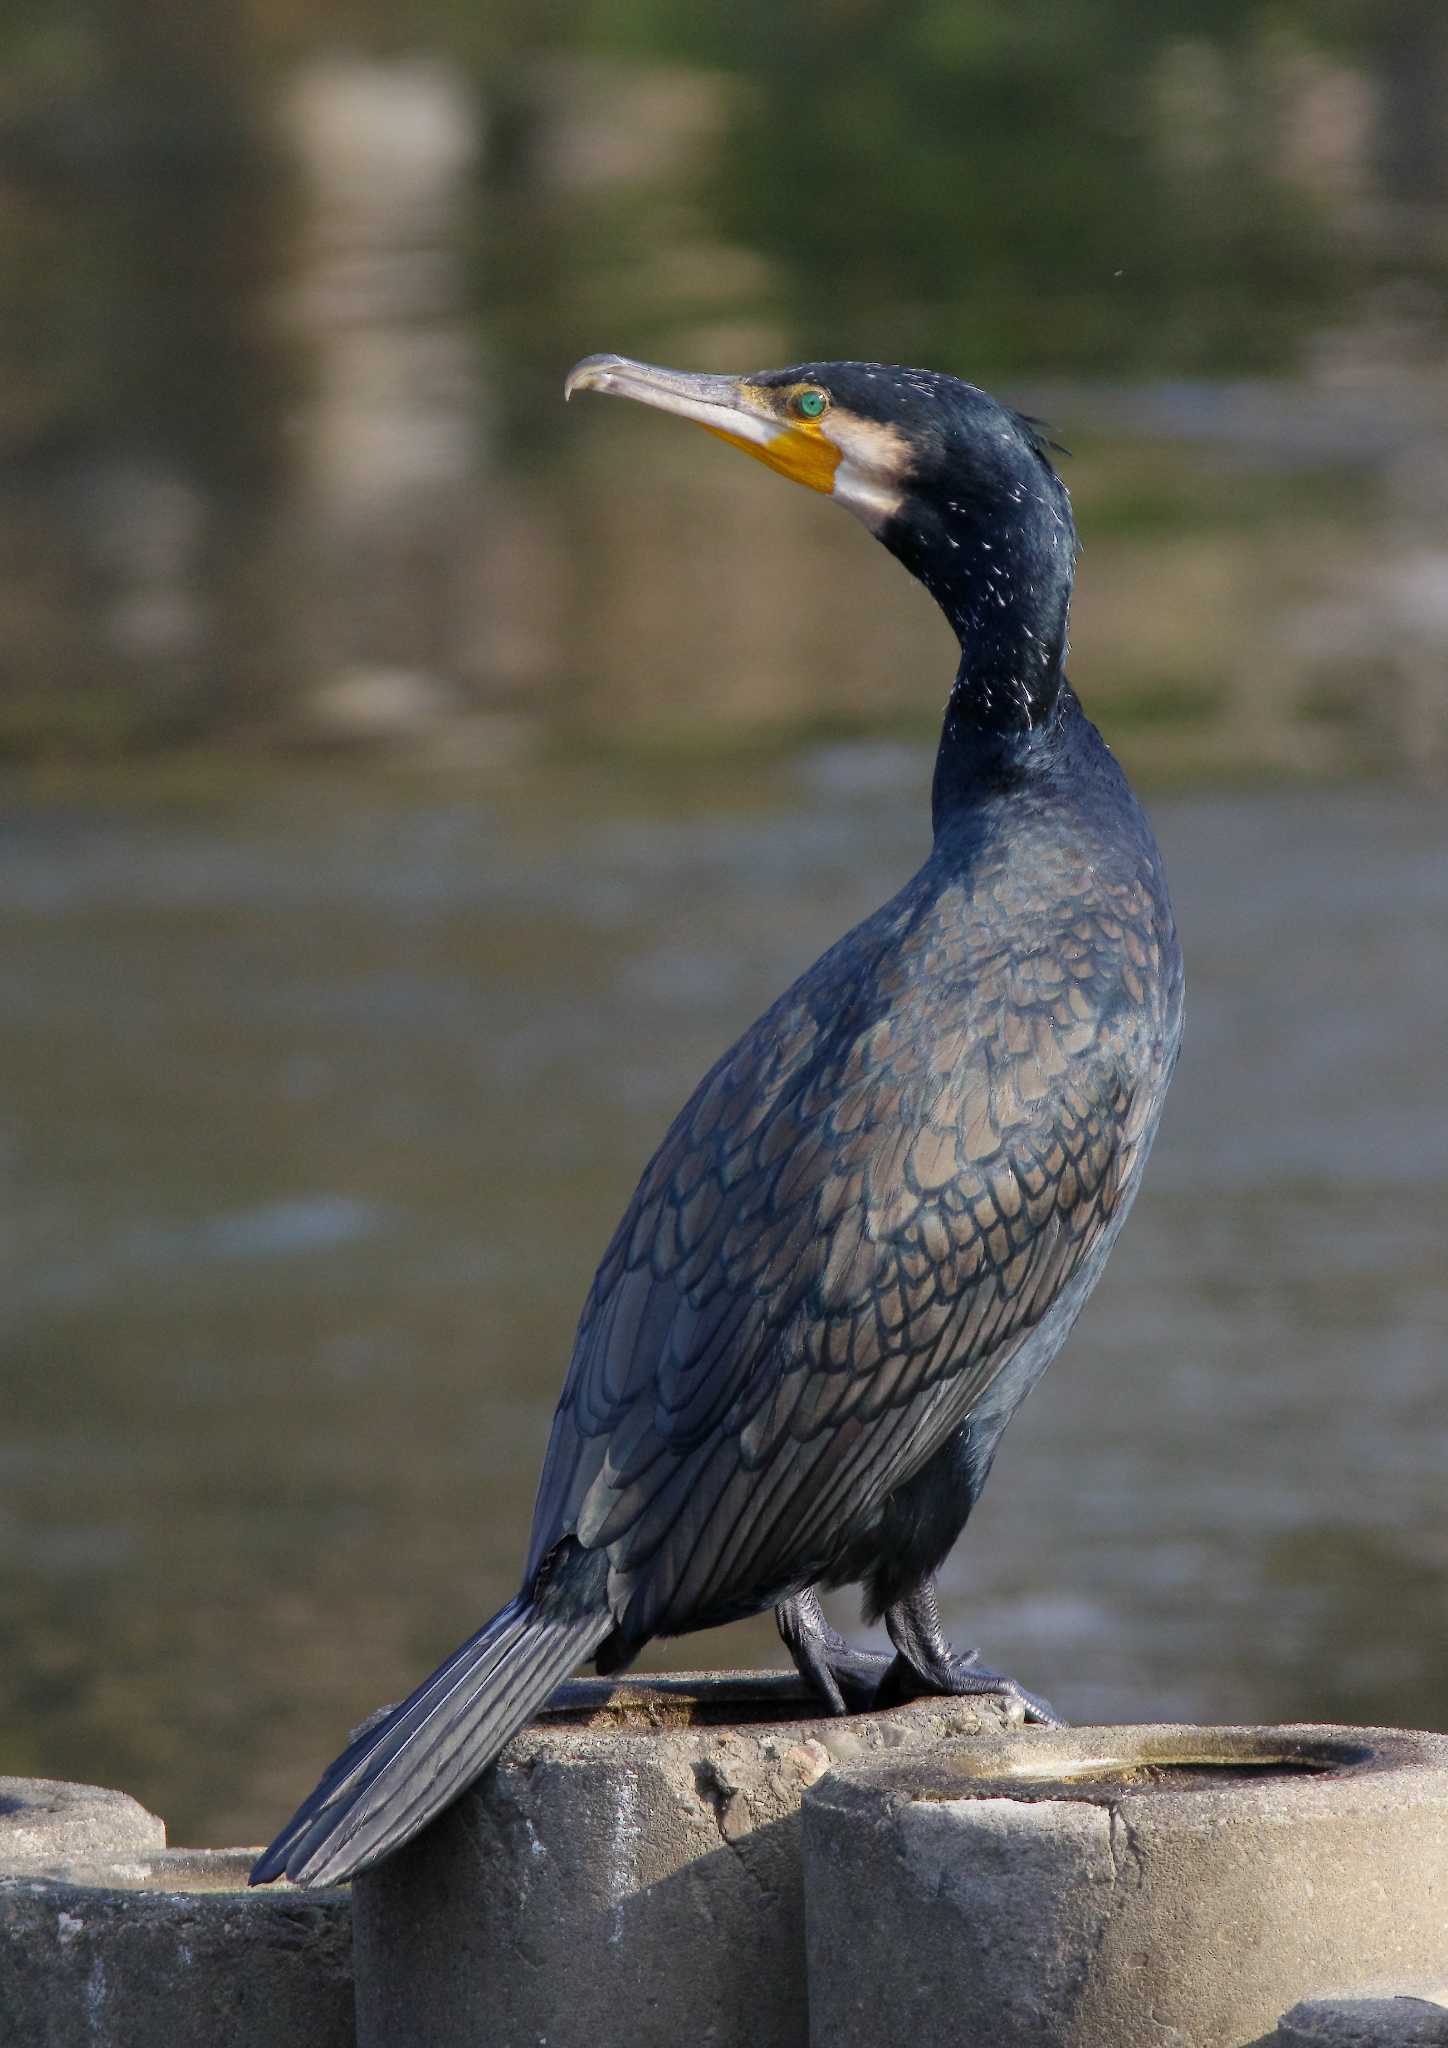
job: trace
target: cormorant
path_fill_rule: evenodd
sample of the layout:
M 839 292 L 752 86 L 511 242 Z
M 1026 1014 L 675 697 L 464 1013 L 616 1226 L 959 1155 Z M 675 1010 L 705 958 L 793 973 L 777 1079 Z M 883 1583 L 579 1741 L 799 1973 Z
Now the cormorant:
M 961 643 L 933 776 L 933 849 L 916 876 L 803 974 L 706 1074 L 649 1163 L 590 1287 L 546 1455 L 521 1592 L 412 1694 L 356 1737 L 256 1865 L 251 1881 L 338 1882 L 386 1857 L 461 1793 L 582 1660 L 618 1672 L 650 1641 L 774 1608 L 799 1671 L 834 1713 L 929 1692 L 1002 1694 L 1033 1720 L 1054 1719 L 1046 1704 L 947 1644 L 937 1616 L 933 1579 L 980 1494 L 1005 1425 L 1064 1340 L 1098 1276 L 1139 1184 L 1179 1045 L 1183 971 L 1161 861 L 1149 827 L 1116 761 L 1081 709 L 1063 670 L 1076 541 L 1068 499 L 1039 426 L 953 376 L 865 363 L 821 362 L 741 377 L 683 374 L 600 354 L 577 364 L 564 388 L 620 394 L 686 418 L 855 512 L 942 606 Z M 815 1589 L 859 1582 L 894 1643 L 894 1659 L 853 1650 L 826 1625 Z

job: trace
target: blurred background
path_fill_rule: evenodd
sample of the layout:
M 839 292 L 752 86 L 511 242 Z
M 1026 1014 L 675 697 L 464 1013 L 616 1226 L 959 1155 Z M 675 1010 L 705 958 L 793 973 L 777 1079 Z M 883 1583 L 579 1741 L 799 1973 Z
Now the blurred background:
M 568 364 L 599 348 L 714 370 L 853 354 L 953 368 L 1053 422 L 1083 532 L 1073 677 L 1148 799 L 1169 859 L 1189 963 L 1188 1044 L 1141 1203 L 1077 1337 L 1013 1430 L 945 1584 L 950 1628 L 1079 1720 L 1322 1718 L 1448 1727 L 1447 1114 L 1441 1072 L 1448 978 L 1448 15 L 1437 0 L 1067 0 L 1016 11 L 978 0 L 613 0 L 6 0 L 0 25 L 0 1424 L 0 1769 L 123 1785 L 192 1843 L 265 1840 L 363 1713 L 403 1692 L 514 1589 L 541 1449 L 585 1286 L 644 1159 L 700 1071 L 785 982 L 923 857 L 931 747 L 954 656 L 944 622 L 855 524 L 697 435 L 634 408 L 558 402 Z M 655 1648 L 652 1668 L 780 1661 L 763 1622 Z

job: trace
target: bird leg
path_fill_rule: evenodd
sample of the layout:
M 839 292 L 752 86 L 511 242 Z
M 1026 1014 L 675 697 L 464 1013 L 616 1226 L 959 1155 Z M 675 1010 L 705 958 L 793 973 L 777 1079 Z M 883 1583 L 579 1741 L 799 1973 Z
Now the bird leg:
M 939 1619 L 934 1580 L 928 1576 L 915 1591 L 886 1610 L 885 1623 L 897 1654 L 875 1696 L 874 1705 L 881 1708 L 931 1694 L 954 1696 L 993 1695 L 1020 1704 L 1028 1721 L 1056 1727 L 1065 1725 L 1047 1702 L 1022 1688 L 1017 1682 L 980 1664 L 978 1650 L 957 1654 L 946 1639 Z
M 806 1684 L 819 1696 L 830 1713 L 839 1715 L 873 1706 L 877 1690 L 894 1661 L 886 1654 L 855 1649 L 828 1625 L 817 1594 L 811 1587 L 776 1606 L 775 1615 L 779 1632 Z

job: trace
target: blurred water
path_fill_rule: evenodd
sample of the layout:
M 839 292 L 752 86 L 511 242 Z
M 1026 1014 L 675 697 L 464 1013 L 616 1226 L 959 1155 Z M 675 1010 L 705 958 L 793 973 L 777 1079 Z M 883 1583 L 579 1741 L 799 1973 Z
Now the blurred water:
M 892 889 L 924 851 L 928 755 L 910 747 L 849 745 L 650 771 L 636 762 L 532 761 L 486 780 L 433 783 L 301 767 L 213 785 L 94 783 L 46 798 L 14 792 L 0 826 L 0 1046 L 10 1106 L 0 1133 L 0 1273 L 4 1339 L 0 1530 L 0 1768 L 120 1783 L 166 1814 L 176 1840 L 262 1839 L 364 1711 L 400 1693 L 514 1587 L 542 1445 L 586 1281 L 651 1144 L 706 1062 L 826 941 Z M 1111 1268 L 1069 1349 L 1009 1434 L 984 1505 L 945 1576 L 950 1625 L 1078 1719 L 1316 1717 L 1448 1726 L 1448 1510 L 1445 1506 L 1448 1140 L 1439 1068 L 1448 995 L 1448 825 L 1438 802 L 1367 789 L 1184 797 L 1156 804 L 1190 960 L 1188 1044 L 1145 1190 Z M 776 1659 L 763 1622 L 662 1647 L 651 1662 L 681 1665 Z
M 1163 772 L 1352 772 L 1362 761 L 1448 773 L 1448 166 L 1433 79 L 1448 78 L 1448 31 L 1420 0 L 1387 0 L 1370 20 L 1288 25 L 1269 0 L 1145 14 L 1127 0 L 1059 0 L 1049 37 L 975 0 L 894 12 L 865 0 L 830 23 L 736 4 L 583 16 L 442 4 L 386 33 L 367 0 L 224 9 L 208 28 L 174 0 L 101 0 L 59 32 L 29 3 L 0 29 L 0 756 L 97 755 L 239 734 L 494 754 L 526 729 L 703 741 L 730 728 L 898 730 L 921 715 L 912 677 L 943 655 L 935 617 L 897 602 L 898 573 L 860 534 L 674 423 L 558 400 L 567 364 L 602 347 L 721 370 L 851 354 L 930 363 L 980 380 L 1054 422 L 1091 554 L 1074 639 Z M 810 91 L 774 55 L 794 38 L 811 49 Z

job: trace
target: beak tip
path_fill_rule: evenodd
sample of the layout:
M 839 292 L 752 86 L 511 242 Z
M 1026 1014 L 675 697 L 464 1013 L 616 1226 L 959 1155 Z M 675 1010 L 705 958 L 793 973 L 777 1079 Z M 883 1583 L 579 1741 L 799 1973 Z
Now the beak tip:
M 564 383 L 565 401 L 578 391 L 590 390 L 633 400 L 725 433 L 726 438 L 767 445 L 779 429 L 765 410 L 749 402 L 743 381 L 737 377 L 675 371 L 608 352 L 583 357 L 569 372 Z
M 606 390 L 609 384 L 609 373 L 623 364 L 626 360 L 613 353 L 600 353 L 585 357 L 575 364 L 565 378 L 563 393 L 565 403 L 579 390 L 597 389 Z

